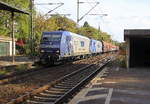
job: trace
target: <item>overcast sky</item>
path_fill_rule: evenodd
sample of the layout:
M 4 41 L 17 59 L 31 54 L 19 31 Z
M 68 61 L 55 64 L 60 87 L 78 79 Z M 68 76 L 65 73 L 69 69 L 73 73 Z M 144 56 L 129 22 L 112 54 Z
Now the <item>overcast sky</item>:
M 108 14 L 108 16 L 93 16 L 87 15 L 84 19 L 80 21 L 79 25 L 83 25 L 83 24 L 86 20 L 92 26 L 96 28 L 100 25 L 101 30 L 110 34 L 113 40 L 117 40 L 117 41 L 121 42 L 124 40 L 123 37 L 123 33 L 124 29 L 150 29 L 150 0 L 80 0 L 80 2 L 100 2 L 100 3 L 95 9 L 90 12 L 90 14 Z M 76 21 L 77 12 L 76 14 L 77 5 L 77 0 L 35 0 L 35 3 L 57 3 L 61 2 L 65 4 L 64 5 L 58 9 L 52 12 L 53 13 L 57 13 L 70 14 L 72 15 L 67 17 Z M 80 17 L 81 17 L 90 9 L 96 4 L 92 3 L 83 3 L 85 4 L 80 4 Z M 47 6 L 45 5 L 41 6 L 37 5 L 36 7 L 38 11 L 42 13 L 43 14 L 47 13 L 47 12 L 57 6 L 55 5 L 52 6 L 48 5 Z

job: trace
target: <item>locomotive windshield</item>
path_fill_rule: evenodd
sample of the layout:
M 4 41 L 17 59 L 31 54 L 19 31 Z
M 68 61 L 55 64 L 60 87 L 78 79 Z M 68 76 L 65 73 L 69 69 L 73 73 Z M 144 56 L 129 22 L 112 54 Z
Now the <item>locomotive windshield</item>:
M 60 47 L 61 37 L 62 35 L 61 34 L 49 33 L 43 33 L 43 35 L 41 41 L 40 47 L 43 48 L 59 48 Z
M 47 35 L 43 35 L 42 40 L 43 41 L 60 41 L 61 39 L 61 34 L 45 34 Z

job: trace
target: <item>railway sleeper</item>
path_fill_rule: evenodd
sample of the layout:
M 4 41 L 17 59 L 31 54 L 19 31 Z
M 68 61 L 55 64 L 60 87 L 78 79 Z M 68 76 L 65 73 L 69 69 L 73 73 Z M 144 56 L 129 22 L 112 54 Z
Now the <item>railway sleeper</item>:
M 58 98 L 62 96 L 63 95 L 52 95 L 48 96 L 37 94 L 39 95 L 35 95 L 36 97 L 40 97 L 43 98 L 41 97 L 48 98 Z M 34 98 L 34 97 L 33 96 L 33 98 Z
M 53 87 L 63 89 L 68 89 L 68 90 L 72 88 L 73 87 L 68 87 L 56 85 Z
M 70 83 L 66 82 L 62 82 L 62 84 L 66 85 L 70 86 L 68 85 L 73 86 L 79 83 L 81 81 L 77 81 L 75 82 Z
M 79 83 L 77 82 L 70 82 L 64 81 L 60 83 L 62 84 L 66 84 L 71 85 Z
M 58 98 L 45 97 L 36 96 L 35 95 L 33 99 L 36 101 L 49 102 L 53 102 L 57 100 Z
M 64 87 L 61 87 L 57 86 L 59 87 L 55 86 L 52 88 L 58 89 L 69 90 L 71 89 L 67 87 L 68 88 Z
M 69 83 L 78 83 L 80 81 L 73 79 L 68 79 L 62 82 L 66 83 L 64 82 Z
M 29 104 L 55 104 L 52 102 L 42 102 L 31 100 L 27 100 L 26 103 Z
M 73 83 L 71 82 L 75 83 L 73 82 L 79 82 L 79 80 L 81 80 L 83 76 L 84 75 L 80 75 L 76 76 L 76 78 L 71 78 L 64 81 L 68 83 L 70 82 Z M 85 73 L 84 72 L 84 74 L 85 74 Z
M 49 94 L 41 93 L 38 95 L 37 96 L 41 97 L 39 96 L 44 97 L 48 97 L 57 98 L 62 96 L 62 94 Z
M 66 84 L 68 83 L 64 84 L 60 83 L 56 85 L 60 86 L 69 87 L 74 87 L 76 85 L 74 84 Z
M 51 88 L 47 90 L 44 90 L 48 92 L 49 90 L 58 91 L 68 91 L 68 89 L 59 89 L 61 88 L 57 89 L 59 88 L 52 88 L 54 87 Z
M 45 92 L 42 93 L 47 94 L 57 95 L 57 94 L 61 95 L 65 92 L 63 91 L 64 92 L 52 91 L 51 90 L 48 92 L 43 91 Z
M 43 92 L 48 93 L 56 93 L 57 94 L 65 92 L 67 90 L 46 90 Z
M 73 83 L 77 83 L 81 81 L 85 76 L 86 75 L 77 75 L 79 76 L 75 76 L 79 78 L 73 78 L 65 81 L 68 83 L 70 82 Z M 85 74 L 85 73 L 84 72 L 84 74 Z
M 40 93 L 40 95 L 45 96 L 56 96 L 57 95 L 61 96 L 65 93 L 42 93 L 44 92 Z

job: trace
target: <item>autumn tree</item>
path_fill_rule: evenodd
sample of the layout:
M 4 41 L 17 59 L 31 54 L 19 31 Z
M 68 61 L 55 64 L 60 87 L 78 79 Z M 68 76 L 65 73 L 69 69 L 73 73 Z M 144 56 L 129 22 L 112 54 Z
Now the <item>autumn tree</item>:
M 32 41 L 36 50 L 35 52 L 37 53 L 39 48 L 40 41 L 42 33 L 42 32 L 47 31 L 56 31 L 60 29 L 61 29 L 72 32 L 89 37 L 90 38 L 98 40 L 103 40 L 105 41 L 114 43 L 112 40 L 110 35 L 109 35 L 105 32 L 100 31 L 97 29 L 89 25 L 90 24 L 86 21 L 83 26 L 79 27 L 76 22 L 64 16 L 62 16 L 58 14 L 48 17 L 38 13 L 37 11 L 33 10 L 34 11 L 33 18 L 33 37 L 34 37 Z M 23 14 L 15 13 L 15 38 L 17 39 L 21 39 L 25 41 L 26 41 L 26 45 L 24 47 L 25 51 L 26 49 L 25 54 L 26 54 L 30 52 L 29 44 L 30 44 L 28 40 L 30 34 L 29 30 L 30 31 L 29 23 L 30 21 L 29 16 Z M 0 35 L 3 35 L 10 36 L 11 30 L 11 13 L 6 11 L 0 11 L 1 18 L 0 21 Z M 26 11 L 30 12 L 29 7 L 30 0 L 0 0 L 7 3 L 22 10 L 26 10 Z

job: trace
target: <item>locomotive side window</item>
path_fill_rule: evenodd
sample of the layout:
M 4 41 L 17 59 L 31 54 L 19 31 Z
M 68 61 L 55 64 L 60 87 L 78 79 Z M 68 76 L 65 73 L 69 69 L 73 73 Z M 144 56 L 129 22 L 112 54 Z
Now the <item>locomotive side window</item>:
M 80 41 L 81 47 L 84 47 L 84 41 Z

